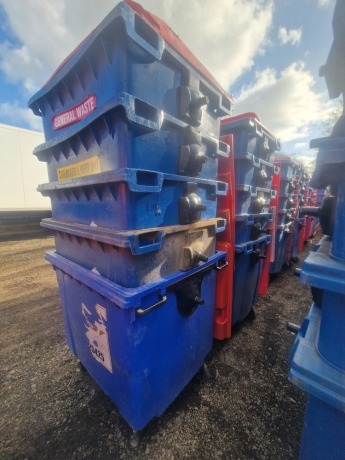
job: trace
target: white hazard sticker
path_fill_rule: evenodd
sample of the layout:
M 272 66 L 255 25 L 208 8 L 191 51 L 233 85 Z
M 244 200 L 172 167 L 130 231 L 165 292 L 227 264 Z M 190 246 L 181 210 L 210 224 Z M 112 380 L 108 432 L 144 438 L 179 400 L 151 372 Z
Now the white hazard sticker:
M 106 308 L 98 304 L 95 305 L 95 312 L 91 312 L 83 302 L 82 305 L 82 313 L 85 319 L 86 335 L 88 339 L 90 351 L 93 357 L 107 369 L 112 373 L 112 366 L 109 345 L 109 339 L 106 325 L 107 319 L 107 312 Z

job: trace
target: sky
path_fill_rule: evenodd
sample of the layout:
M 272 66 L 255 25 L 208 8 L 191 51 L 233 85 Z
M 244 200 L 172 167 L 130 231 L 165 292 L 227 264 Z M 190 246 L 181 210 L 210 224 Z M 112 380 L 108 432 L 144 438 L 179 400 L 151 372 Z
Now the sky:
M 143 6 L 166 21 L 222 85 L 234 98 L 234 116 L 247 111 L 255 112 L 272 134 L 281 139 L 285 153 L 302 158 L 316 155 L 308 149 L 310 139 L 324 135 L 324 124 L 336 102 L 329 100 L 325 80 L 319 76 L 319 67 L 325 63 L 333 38 L 331 23 L 335 0 L 140 0 Z M 41 131 L 41 119 L 33 115 L 27 107 L 27 100 L 39 90 L 58 65 L 105 16 L 117 3 L 109 0 L 0 0 L 0 123 Z

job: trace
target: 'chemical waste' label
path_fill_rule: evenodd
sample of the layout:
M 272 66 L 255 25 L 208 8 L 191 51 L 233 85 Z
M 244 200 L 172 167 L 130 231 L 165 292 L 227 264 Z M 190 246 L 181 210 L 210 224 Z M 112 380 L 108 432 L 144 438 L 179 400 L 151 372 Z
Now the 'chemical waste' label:
M 100 173 L 100 159 L 98 155 L 85 160 L 57 169 L 58 180 L 65 180 L 77 178 L 99 173 Z

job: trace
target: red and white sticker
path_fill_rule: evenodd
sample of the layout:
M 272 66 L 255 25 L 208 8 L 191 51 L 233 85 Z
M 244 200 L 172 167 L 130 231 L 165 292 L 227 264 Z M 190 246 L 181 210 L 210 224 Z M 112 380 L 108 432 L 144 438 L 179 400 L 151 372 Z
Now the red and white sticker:
M 107 312 L 106 308 L 98 304 L 95 305 L 95 312 L 91 312 L 83 302 L 82 304 L 82 311 L 85 321 L 86 333 L 85 333 L 89 343 L 90 352 L 93 357 L 108 370 L 112 373 L 112 365 L 109 344 L 109 339 L 106 325 L 107 323 Z
M 83 119 L 93 112 L 97 107 L 97 101 L 95 95 L 89 95 L 84 101 L 68 110 L 64 112 L 54 116 L 52 120 L 52 126 L 53 130 L 57 130 L 77 122 Z

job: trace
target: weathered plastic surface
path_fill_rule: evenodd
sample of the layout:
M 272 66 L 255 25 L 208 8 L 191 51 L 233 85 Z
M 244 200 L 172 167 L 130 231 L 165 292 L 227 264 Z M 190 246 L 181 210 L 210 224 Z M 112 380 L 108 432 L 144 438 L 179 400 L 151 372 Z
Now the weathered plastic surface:
M 271 274 L 277 274 L 282 270 L 283 266 L 286 261 L 286 250 L 288 238 L 290 233 L 288 228 L 277 229 L 275 235 L 275 248 L 274 261 L 270 263 L 270 267 L 269 272 Z
M 61 181 L 40 185 L 38 189 L 44 196 L 50 196 L 52 205 L 52 218 L 68 222 L 122 230 L 133 230 L 147 228 L 191 223 L 216 217 L 217 195 L 226 194 L 227 187 L 225 183 L 204 179 L 196 179 L 187 177 L 165 174 L 153 171 L 140 170 L 127 168 L 111 172 L 100 173 L 75 179 Z M 189 221 L 182 221 L 182 210 L 186 211 L 183 217 L 190 217 Z
M 291 367 L 289 377 L 290 381 L 306 392 L 343 411 L 345 406 L 345 369 L 341 369 L 331 364 L 325 359 L 320 354 L 318 350 L 318 333 L 320 325 L 322 310 L 313 304 L 309 313 L 303 322 L 290 354 Z M 328 341 L 332 342 L 332 337 L 330 336 Z
M 249 314 L 257 298 L 259 281 L 262 268 L 262 257 L 265 256 L 265 249 L 270 243 L 271 238 L 270 235 L 265 235 L 254 241 L 235 246 L 235 266 L 233 282 L 233 300 L 232 323 L 234 325 L 244 320 Z
M 269 132 L 254 113 L 245 113 L 235 117 L 227 117 L 222 119 L 220 132 L 222 136 L 229 134 L 234 135 L 234 152 L 235 158 L 246 156 L 248 153 L 270 162 L 270 156 L 275 152 L 281 149 L 280 141 Z
M 121 232 L 102 229 L 97 229 L 84 225 L 70 224 L 50 219 L 44 219 L 41 224 L 43 227 L 54 230 L 56 253 L 86 268 L 94 271 L 104 277 L 124 287 L 133 288 L 158 280 L 180 270 L 187 271 L 196 267 L 215 254 L 216 238 L 217 233 L 224 230 L 226 223 L 225 219 L 213 219 L 189 225 L 152 228 L 134 232 L 128 231 Z
M 235 243 L 236 245 L 255 240 L 267 233 L 273 221 L 273 213 L 269 213 L 265 214 L 253 214 L 235 215 Z
M 265 254 L 266 258 L 262 262 L 261 272 L 260 273 L 258 287 L 258 296 L 264 296 L 268 294 L 269 290 L 270 275 L 269 271 L 272 257 L 272 253 L 275 247 L 275 242 L 273 237 L 272 239 L 272 229 L 269 233 L 271 237 L 271 243 L 266 247 Z
M 342 411 L 333 407 L 319 399 L 309 395 L 304 421 L 302 438 L 299 455 L 299 460 L 323 460 L 327 459 L 332 460 L 343 460 L 345 449 L 345 413 Z
M 161 415 L 173 401 L 202 366 L 205 358 L 211 349 L 212 345 L 216 271 L 213 269 L 227 256 L 222 252 L 211 257 L 209 261 L 187 274 L 181 272 L 169 276 L 161 280 L 136 289 L 126 289 L 54 253 L 47 253 L 46 257 L 52 264 L 56 271 L 60 292 L 66 337 L 70 348 L 96 382 L 118 407 L 120 412 L 130 426 L 137 431 L 144 428 L 153 417 Z
M 301 217 L 300 220 L 299 238 L 298 245 L 298 252 L 302 252 L 303 251 L 306 238 L 305 239 L 306 229 L 306 217 Z
M 318 352 L 321 356 L 335 367 L 341 368 L 345 374 L 345 338 L 344 334 L 345 326 L 345 266 L 343 262 L 336 260 L 330 255 L 332 250 L 332 241 L 330 237 L 324 237 L 321 241 L 316 251 L 311 252 L 303 264 L 301 275 L 301 282 L 318 289 L 320 296 L 320 307 L 322 307 L 322 313 L 318 335 Z
M 345 233 L 344 229 L 345 221 L 345 166 L 342 169 L 343 178 L 338 184 L 337 201 L 334 219 L 333 240 L 332 248 L 331 253 L 334 259 L 345 263 Z M 345 150 L 344 153 L 345 156 Z
M 324 188 L 332 183 L 336 183 L 344 179 L 345 151 L 345 137 L 337 138 L 326 137 L 324 138 L 312 140 L 310 144 L 312 148 L 318 148 L 318 152 L 316 160 L 315 167 L 310 183 L 310 187 L 320 188 Z
M 205 133 L 201 134 L 187 124 L 173 117 L 135 97 L 122 92 L 113 103 L 107 105 L 97 119 L 78 131 L 70 129 L 69 136 L 59 134 L 56 138 L 37 147 L 34 151 L 39 160 L 47 162 L 49 180 L 51 181 L 120 169 L 124 167 L 142 169 L 150 169 L 166 173 L 213 178 L 217 176 L 218 156 L 228 156 L 229 150 L 227 145 Z
M 234 259 L 234 248 L 231 244 L 222 241 L 218 241 L 216 247 L 218 251 L 226 252 L 228 265 L 223 269 L 217 272 L 216 281 L 216 287 L 215 310 L 213 336 L 219 340 L 224 340 L 231 337 L 232 318 L 233 298 L 233 281 Z
M 244 214 L 252 214 L 269 213 L 271 199 L 275 197 L 276 193 L 274 190 L 248 185 L 237 185 L 236 183 L 235 190 L 236 188 L 235 209 L 235 215 Z
M 222 241 L 227 243 L 234 247 L 235 243 L 235 182 L 234 165 L 233 142 L 233 135 L 222 136 L 220 140 L 229 146 L 230 153 L 228 158 L 220 157 L 219 160 L 219 170 L 217 179 L 227 184 L 227 193 L 218 197 L 217 202 L 217 216 L 226 218 L 227 224 L 225 231 L 218 234 L 217 239 L 218 241 Z
M 235 176 L 236 184 L 241 184 L 252 185 L 257 187 L 266 188 L 271 188 L 272 178 L 274 175 L 279 173 L 279 168 L 274 165 L 274 164 L 257 157 L 251 154 L 246 154 L 248 155 L 237 159 L 234 164 L 235 170 Z
M 163 38 L 159 30 L 142 15 L 138 14 L 126 3 L 120 2 L 82 43 L 63 62 L 44 86 L 30 99 L 29 104 L 34 113 L 42 117 L 45 136 L 48 141 L 61 133 L 68 134 L 76 124 L 79 131 L 98 117 L 105 106 L 122 92 L 129 93 L 196 127 L 213 136 L 219 136 L 220 117 L 229 114 L 232 109 L 232 98 L 224 91 L 210 74 L 184 46 L 184 53 L 179 46 L 172 47 Z M 174 44 L 183 43 L 174 35 Z

